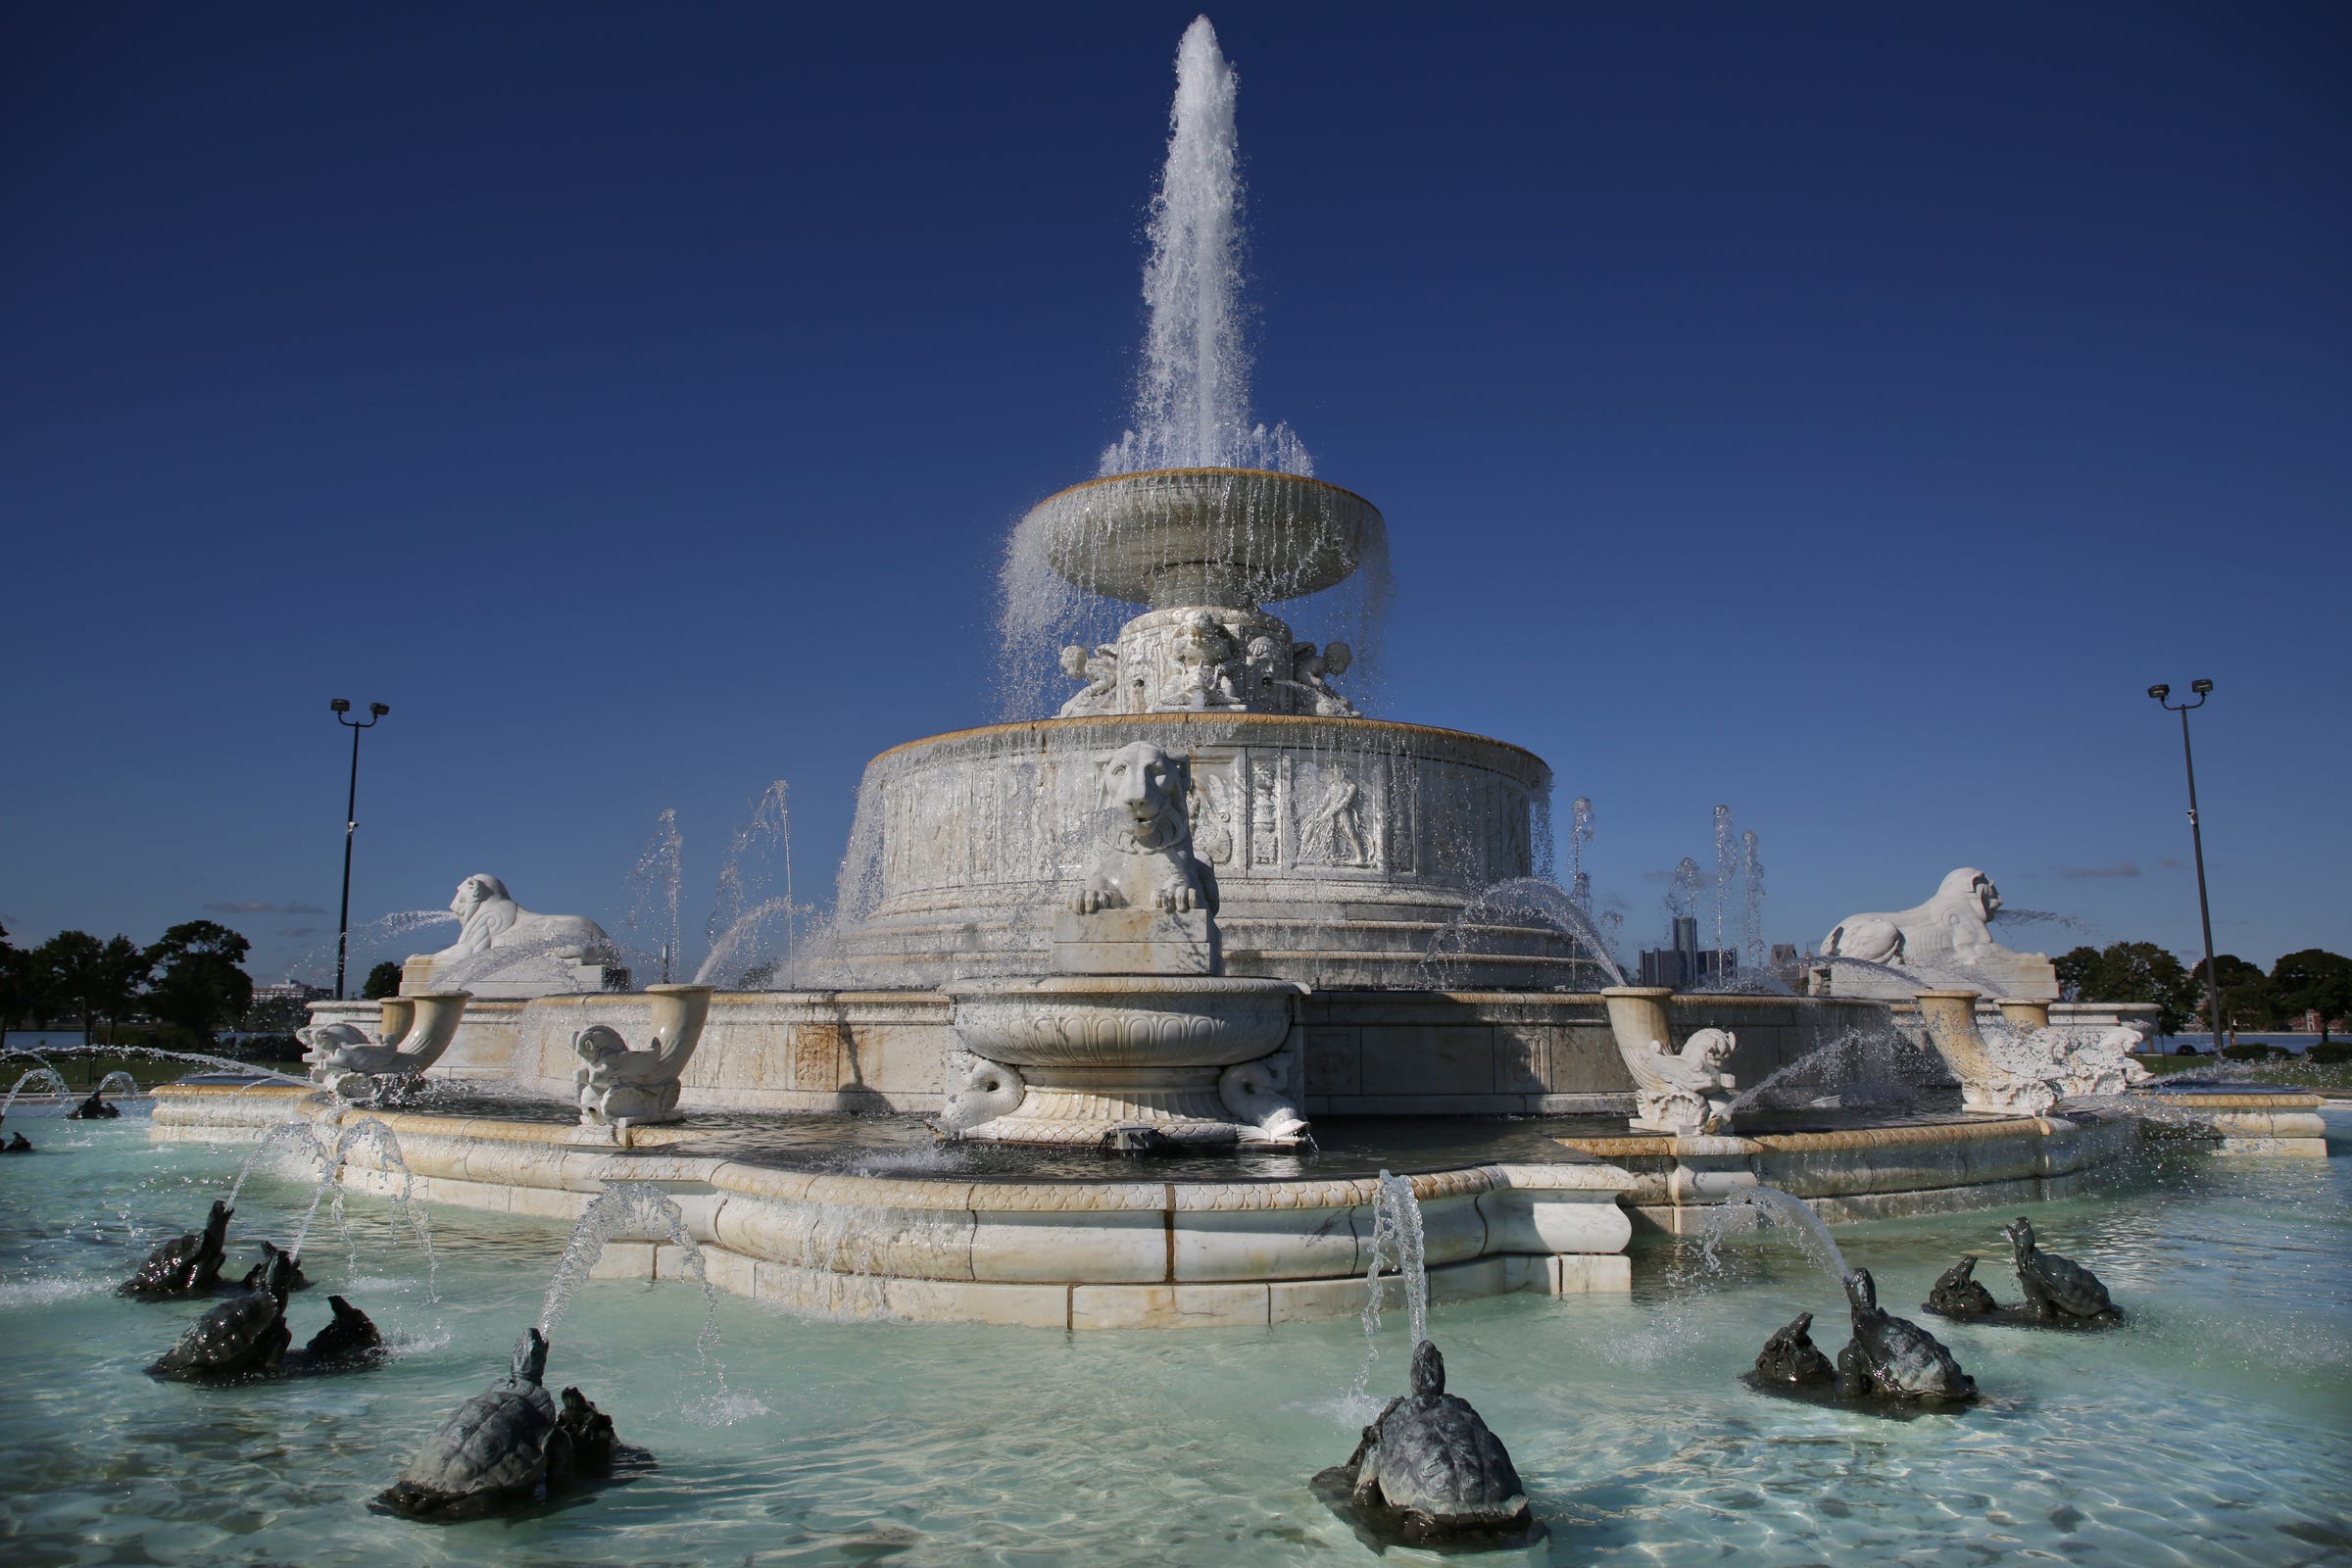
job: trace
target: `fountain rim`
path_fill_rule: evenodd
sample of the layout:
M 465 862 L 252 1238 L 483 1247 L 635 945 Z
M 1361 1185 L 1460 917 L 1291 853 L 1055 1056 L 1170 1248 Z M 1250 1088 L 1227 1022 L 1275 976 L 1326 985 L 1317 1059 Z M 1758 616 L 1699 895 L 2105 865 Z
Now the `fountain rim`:
M 1071 717 L 1047 716 L 976 726 L 909 739 L 873 755 L 868 768 L 898 754 L 945 742 L 1024 731 L 1116 727 L 1135 728 L 1156 724 L 1223 724 L 1348 727 L 1360 731 L 1379 730 L 1469 741 L 1513 753 L 1535 765 L 1548 784 L 1553 770 L 1542 757 L 1522 746 L 1476 733 L 1439 726 L 1374 718 L 1219 710 L 1187 710 L 1164 712 L 1079 715 Z
M 1379 508 L 1362 494 L 1314 476 L 1271 469 L 1207 466 L 1185 466 L 1131 470 L 1115 474 L 1102 475 L 1058 489 L 1040 499 L 1028 510 L 1032 514 L 1058 499 L 1097 487 L 1124 483 L 1158 476 L 1197 474 L 1264 478 L 1319 487 L 1348 498 L 1379 515 Z
M 1270 976 L 1045 973 L 1041 974 L 971 976 L 947 982 L 935 989 L 953 1001 L 1085 1000 L 1115 1006 L 1123 1003 L 1146 1006 L 1180 1006 L 1188 1002 L 1287 1000 L 1312 994 L 1305 984 Z

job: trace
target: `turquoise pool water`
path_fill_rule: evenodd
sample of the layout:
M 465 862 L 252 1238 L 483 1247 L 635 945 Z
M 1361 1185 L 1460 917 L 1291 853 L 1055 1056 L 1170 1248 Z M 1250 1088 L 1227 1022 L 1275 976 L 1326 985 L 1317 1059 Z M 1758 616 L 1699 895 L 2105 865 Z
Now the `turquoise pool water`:
M 500 1371 L 514 1334 L 535 1316 L 564 1227 L 434 1207 L 438 1299 L 382 1201 L 348 1200 L 349 1245 L 322 1210 L 291 1315 L 298 1342 L 324 1320 L 327 1291 L 348 1294 L 379 1321 L 400 1352 L 376 1373 L 226 1390 L 156 1384 L 140 1373 L 200 1307 L 120 1301 L 107 1293 L 156 1240 L 197 1223 L 247 1151 L 148 1143 L 142 1117 L 88 1125 L 23 1110 L 10 1117 L 41 1150 L 0 1164 L 0 1554 L 8 1563 L 1348 1564 L 1375 1559 L 1308 1492 L 1312 1472 L 1347 1455 L 1364 1411 L 1346 1400 L 1366 1348 L 1354 1322 L 1226 1332 L 1118 1335 L 803 1319 L 722 1297 L 716 1368 L 696 1360 L 704 1300 L 688 1287 L 591 1283 L 560 1325 L 549 1380 L 579 1384 L 659 1460 L 655 1472 L 531 1519 L 433 1528 L 370 1516 L 364 1507 L 445 1413 Z M 1826 1348 L 1841 1343 L 1839 1297 L 1784 1237 L 1639 1243 L 1632 1298 L 1507 1298 L 1436 1307 L 1431 1324 L 1452 1377 L 1511 1447 L 1550 1539 L 1502 1560 L 1622 1564 L 1994 1563 L 2279 1564 L 2352 1561 L 2352 1161 L 2172 1157 L 2034 1212 L 2046 1245 L 2095 1266 L 2134 1320 L 2103 1336 L 1936 1325 L 1988 1396 L 1959 1417 L 1885 1422 L 1751 1395 L 1735 1380 L 1772 1329 L 1809 1307 Z M 1960 1250 L 2000 1251 L 1994 1213 L 1841 1227 L 1839 1243 L 1904 1312 Z M 265 1169 L 246 1188 L 231 1237 L 236 1267 L 294 1226 L 310 1185 Z M 1392 1314 L 1372 1392 L 1395 1392 L 1406 1365 L 1400 1314 Z M 2018 1294 L 2004 1260 L 1979 1270 L 2005 1300 Z

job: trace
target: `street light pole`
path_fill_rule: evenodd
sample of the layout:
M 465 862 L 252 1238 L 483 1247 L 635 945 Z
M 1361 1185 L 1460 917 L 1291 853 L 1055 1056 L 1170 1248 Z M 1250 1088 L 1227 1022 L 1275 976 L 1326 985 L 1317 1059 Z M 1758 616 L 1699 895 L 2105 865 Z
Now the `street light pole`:
M 329 705 L 339 723 L 353 730 L 342 890 L 338 931 L 336 982 L 334 996 L 337 1001 L 344 1000 L 347 948 L 349 901 L 354 837 L 356 832 L 356 785 L 359 755 L 359 732 L 372 726 L 390 711 L 387 705 L 371 703 L 368 710 L 370 716 L 364 722 L 347 717 L 352 705 L 345 699 L 333 699 Z
M 2168 711 L 2180 712 L 2189 800 L 2188 816 L 2192 831 L 2192 846 L 2197 881 L 2205 957 L 2209 1017 L 2217 1058 L 2223 1050 L 2224 1023 L 2222 1017 L 2201 842 L 2201 827 L 2197 806 L 2187 713 L 2203 705 L 2215 684 L 2209 679 L 2197 679 L 2190 684 L 2196 701 L 2178 706 L 2168 702 L 2170 687 L 2162 684 L 2148 687 L 2148 695 Z

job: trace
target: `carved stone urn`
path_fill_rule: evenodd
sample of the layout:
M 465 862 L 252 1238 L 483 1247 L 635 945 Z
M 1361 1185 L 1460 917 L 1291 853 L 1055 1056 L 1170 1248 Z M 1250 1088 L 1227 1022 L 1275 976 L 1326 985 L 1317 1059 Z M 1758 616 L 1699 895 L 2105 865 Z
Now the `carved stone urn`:
M 2058 1092 L 2043 1080 L 2014 1073 L 1995 1057 L 1978 1030 L 1975 1009 L 1980 994 L 1973 990 L 1927 990 L 1914 994 L 1921 1019 L 1933 1047 L 1962 1087 L 1964 1108 L 1974 1111 L 2039 1115 L 2053 1109 L 2058 1100 Z
M 2029 1036 L 2049 1025 L 2050 1004 L 2045 1001 L 2004 998 L 1997 1001 L 1996 1004 L 2003 1018 L 2022 1036 Z
M 707 1020 L 714 988 L 701 985 L 656 985 L 645 988 L 651 1006 L 651 1029 L 645 1049 L 631 1051 L 617 1031 L 605 1024 L 592 1024 L 575 1034 L 572 1045 L 582 1063 L 575 1071 L 583 1127 L 623 1127 L 679 1121 L 680 1077 L 696 1049 Z
M 1615 987 L 1602 990 L 1615 1044 L 1636 1087 L 1636 1112 L 1630 1123 L 1633 1129 L 1688 1137 L 1728 1131 L 1730 1123 L 1730 1093 L 1736 1089 L 1736 1078 L 1720 1069 L 1736 1045 L 1736 1037 L 1721 1029 L 1696 1030 L 1679 1052 L 1669 1049 L 1670 1032 L 1666 1002 L 1674 991 L 1663 987 Z
M 347 1100 L 372 1099 L 386 1081 L 417 1076 L 434 1064 L 454 1041 L 470 992 L 457 991 L 381 1000 L 381 1031 L 372 1038 L 353 1024 L 338 1022 L 315 1025 L 296 1031 L 296 1038 L 306 1046 L 311 1080 Z
M 1284 1126 L 1297 1006 L 1306 988 L 1286 980 L 1231 976 L 1057 974 L 973 980 L 949 986 L 956 1035 L 978 1064 L 953 1092 L 941 1125 L 955 1136 L 997 1143 L 1101 1146 L 1120 1129 L 1142 1129 L 1170 1144 L 1298 1143 L 1304 1128 L 1293 1112 Z

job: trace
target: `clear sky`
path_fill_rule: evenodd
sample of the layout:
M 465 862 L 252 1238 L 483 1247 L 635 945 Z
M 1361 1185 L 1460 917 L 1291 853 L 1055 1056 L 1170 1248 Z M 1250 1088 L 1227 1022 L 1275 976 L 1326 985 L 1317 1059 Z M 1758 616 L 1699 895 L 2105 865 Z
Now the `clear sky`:
M 69 925 L 140 938 L 207 913 L 250 933 L 263 979 L 331 949 L 348 753 L 327 699 L 393 706 L 364 751 L 353 919 L 443 905 L 464 874 L 496 871 L 529 906 L 614 919 L 657 811 L 674 806 L 686 840 L 686 923 L 699 927 L 727 839 L 771 779 L 790 779 L 799 891 L 830 886 L 864 760 L 898 741 L 995 718 L 992 580 L 1008 524 L 1118 435 L 1141 326 L 1140 237 L 1188 5 L 793 7 L 770 5 L 91 6 L 25 2 L 0 10 L 0 915 L 20 944 Z M 1211 12 L 1239 74 L 1260 346 L 1255 402 L 1390 517 L 1397 584 L 1380 712 L 1525 744 L 1596 805 L 1595 888 L 1627 908 L 1627 948 L 1655 937 L 1668 866 L 1710 856 L 1714 804 L 1762 836 L 1771 939 L 1810 944 L 1844 913 L 1917 903 L 1956 864 L 1987 868 L 2011 901 L 2187 951 L 2197 942 L 2178 730 L 2142 689 L 2216 680 L 2196 727 L 2218 945 L 2262 962 L 2308 944 L 2352 951 L 2345 898 L 2352 469 L 2352 16 L 2339 6 L 1740 4 L 1254 7 Z

